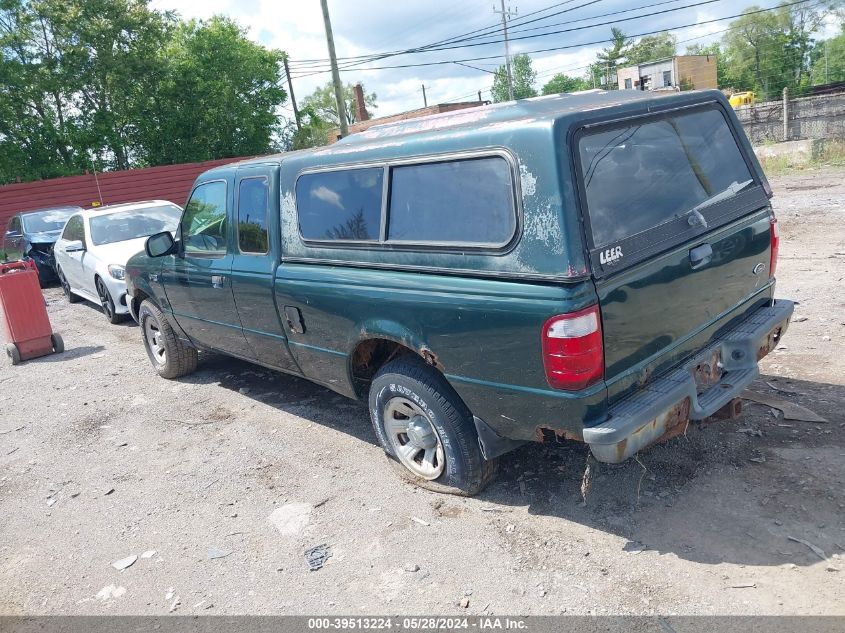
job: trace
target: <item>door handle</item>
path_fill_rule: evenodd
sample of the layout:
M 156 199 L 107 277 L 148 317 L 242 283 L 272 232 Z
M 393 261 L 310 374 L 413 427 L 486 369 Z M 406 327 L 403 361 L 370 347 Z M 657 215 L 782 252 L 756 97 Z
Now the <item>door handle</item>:
M 213 288 L 223 288 L 227 278 L 223 275 L 211 275 L 211 283 Z
M 290 329 L 293 333 L 302 334 L 305 332 L 305 326 L 303 317 L 299 308 L 292 306 L 284 306 L 284 312 L 287 324 Z
M 713 254 L 712 247 L 708 242 L 704 244 L 692 249 L 689 252 L 689 257 L 692 269 L 696 270 L 701 268 L 708 264 L 712 259 Z

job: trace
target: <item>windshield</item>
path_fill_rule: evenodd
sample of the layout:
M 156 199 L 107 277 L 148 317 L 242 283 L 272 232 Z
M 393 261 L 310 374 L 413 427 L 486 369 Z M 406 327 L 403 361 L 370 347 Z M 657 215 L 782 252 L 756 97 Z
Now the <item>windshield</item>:
M 60 231 L 69 217 L 79 209 L 75 208 L 61 208 L 59 209 L 50 209 L 38 212 L 25 214 L 22 217 L 25 230 L 28 233 L 32 233 L 53 232 Z
M 181 209 L 175 205 L 159 205 L 154 207 L 138 208 L 92 217 L 90 221 L 90 229 L 91 239 L 94 245 L 100 245 L 130 240 L 148 236 L 164 231 L 174 231 L 178 225 L 181 214 Z
M 579 143 L 583 180 L 593 240 L 596 247 L 607 245 L 687 215 L 689 224 L 707 226 L 701 211 L 735 196 L 754 182 L 726 120 L 719 110 L 711 109 L 672 116 L 583 135 Z

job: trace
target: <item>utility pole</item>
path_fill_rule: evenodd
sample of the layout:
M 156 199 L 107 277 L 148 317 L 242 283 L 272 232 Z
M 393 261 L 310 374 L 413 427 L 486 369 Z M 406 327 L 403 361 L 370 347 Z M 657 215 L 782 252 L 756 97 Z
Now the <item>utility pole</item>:
M 424 107 L 427 107 L 427 103 L 426 92 L 424 84 L 422 84 L 422 93 L 424 101 Z
M 514 98 L 512 73 L 507 26 L 507 22 L 511 17 L 510 9 L 505 9 L 505 0 L 500 0 L 501 4 L 501 10 L 497 10 L 494 4 L 493 11 L 494 13 L 501 14 L 503 27 L 505 49 L 506 67 L 509 100 L 513 100 Z M 513 15 L 517 15 L 518 10 L 513 12 Z
M 326 35 L 328 51 L 330 59 L 334 88 L 338 111 L 341 138 L 348 135 L 348 126 L 346 114 L 346 106 L 343 94 L 343 87 L 341 83 L 337 62 L 331 24 L 328 11 L 327 0 L 321 0 L 321 4 Z
M 296 103 L 288 61 L 288 57 L 285 53 L 283 60 L 285 70 L 294 114 L 297 130 L 300 130 L 300 115 Z

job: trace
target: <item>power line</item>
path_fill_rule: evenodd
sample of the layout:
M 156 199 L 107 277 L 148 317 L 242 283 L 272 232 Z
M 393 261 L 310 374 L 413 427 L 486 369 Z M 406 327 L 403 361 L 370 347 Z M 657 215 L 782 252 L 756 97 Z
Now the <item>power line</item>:
M 545 71 L 537 74 L 537 78 L 544 77 L 561 73 L 565 74 L 571 72 L 589 69 L 593 64 L 586 64 L 588 65 L 575 66 L 562 69 L 558 68 Z M 678 45 L 713 36 L 722 35 L 737 28 L 736 26 L 729 26 L 727 28 L 676 41 Z M 458 97 L 450 97 L 444 100 L 444 102 L 459 101 L 477 93 L 473 92 L 466 95 L 462 95 Z M 822 1 L 807 5 L 807 9 L 817 8 L 826 4 L 823 0 Z M 679 30 L 685 28 L 691 28 L 689 26 L 666 30 Z M 485 92 L 490 92 L 490 88 L 482 90 Z M 775 10 L 779 7 L 774 7 L 768 10 Z M 803 2 L 795 2 L 791 4 L 800 4 Z M 774 73 L 767 76 L 774 76 Z M 746 64 L 747 68 L 751 64 Z M 783 5 L 787 7 L 792 5 Z M 698 24 L 692 26 L 697 26 Z
M 423 46 L 379 53 L 374 53 L 365 55 L 337 58 L 341 61 L 347 61 L 376 58 L 376 57 L 400 54 L 407 52 L 414 52 L 418 50 L 424 50 L 434 46 L 459 40 L 468 36 L 486 31 L 502 32 L 501 24 L 495 24 L 490 26 L 477 29 L 460 34 Z M 576 0 L 566 0 L 545 8 L 525 14 L 520 18 L 515 19 L 521 27 L 529 22 L 522 22 L 529 17 L 550 10 L 559 6 L 570 4 Z M 322 58 L 314 58 L 316 59 L 291 60 L 291 64 L 307 64 L 311 63 L 324 64 L 328 62 L 328 59 Z M 588 5 L 579 5 L 579 6 L 547 16 L 539 19 L 549 18 L 564 12 L 571 11 Z M 593 4 L 599 0 L 594 0 L 586 4 Z M 477 38 L 485 35 L 476 35 Z
M 394 51 L 342 58 L 339 60 L 350 62 L 345 68 L 352 67 L 380 59 L 401 55 L 435 51 L 446 45 L 492 35 L 503 30 L 502 26 L 498 26 L 493 33 L 477 34 L 481 31 L 490 31 L 493 27 L 487 27 L 418 47 Z M 312 60 L 291 60 L 291 64 L 310 66 L 301 70 L 312 70 L 317 67 L 325 65 L 326 59 L 314 59 Z M 546 19 L 564 13 L 576 10 L 597 3 L 603 0 L 590 0 L 582 4 L 539 19 Z M 566 1 L 555 6 L 572 3 L 576 0 L 567 0 Z M 524 22 L 519 25 L 528 24 Z M 537 12 L 527 14 L 532 15 Z
M 730 19 L 778 10 L 787 7 L 807 3 L 809 0 L 796 0 L 796 1 L 765 9 L 759 9 L 723 17 L 660 29 L 631 35 L 626 37 L 635 38 L 675 30 L 719 22 Z M 469 62 L 493 59 L 500 59 L 503 55 L 491 55 L 455 60 L 442 60 L 427 62 L 358 68 L 363 71 L 393 69 L 441 65 L 459 62 Z M 523 52 L 522 54 L 533 54 L 557 51 L 609 43 L 614 41 L 610 38 L 576 44 L 538 49 Z M 321 74 L 326 71 L 319 71 L 296 76 L 300 78 L 317 74 Z M 569 30 L 580 30 L 601 25 L 592 25 Z M 714 0 L 705 0 L 701 4 L 712 1 Z

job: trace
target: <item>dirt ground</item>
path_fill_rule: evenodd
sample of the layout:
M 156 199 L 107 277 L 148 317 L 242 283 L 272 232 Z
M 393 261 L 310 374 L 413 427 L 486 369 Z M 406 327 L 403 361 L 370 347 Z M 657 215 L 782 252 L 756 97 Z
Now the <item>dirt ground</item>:
M 778 295 L 799 300 L 795 321 L 780 348 L 763 361 L 763 374 L 753 390 L 804 405 L 829 420 L 824 424 L 787 420 L 768 406 L 748 403 L 740 420 L 691 427 L 688 433 L 621 465 L 600 467 L 584 505 L 579 491 L 587 453 L 584 445 L 529 445 L 503 458 L 498 479 L 475 499 L 454 498 L 416 489 L 395 477 L 376 444 L 365 407 L 301 380 L 221 357 L 203 355 L 198 373 L 173 383 L 157 377 L 148 363 L 136 325 L 110 326 L 91 303 L 68 305 L 57 288 L 45 291 L 54 328 L 64 335 L 68 352 L 12 367 L 0 362 L 0 614 L 483 614 L 845 614 L 845 262 L 845 169 L 802 172 L 773 179 L 782 237 Z M 303 552 L 325 543 L 332 551 L 322 570 L 310 572 Z M 131 556 L 139 559 L 122 572 L 111 564 Z

